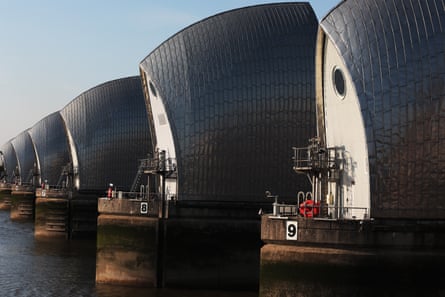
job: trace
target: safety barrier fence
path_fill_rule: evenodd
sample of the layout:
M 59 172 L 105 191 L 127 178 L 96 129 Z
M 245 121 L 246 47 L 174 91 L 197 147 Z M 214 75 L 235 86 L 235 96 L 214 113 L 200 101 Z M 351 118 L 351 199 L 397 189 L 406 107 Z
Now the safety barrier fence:
M 272 216 L 277 218 L 281 217 L 298 216 L 312 218 L 341 219 L 369 219 L 369 209 L 365 207 L 338 206 L 322 205 L 316 202 L 312 202 L 312 200 L 306 200 L 296 205 L 292 204 L 277 203 L 273 203 L 273 211 Z M 360 216 L 351 215 L 354 211 L 360 214 Z M 313 203 L 304 203 L 310 201 Z

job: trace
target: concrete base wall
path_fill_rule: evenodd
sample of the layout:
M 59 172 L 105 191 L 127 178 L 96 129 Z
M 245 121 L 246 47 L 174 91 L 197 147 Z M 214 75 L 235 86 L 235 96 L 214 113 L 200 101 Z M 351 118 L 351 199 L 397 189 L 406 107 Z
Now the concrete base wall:
M 36 238 L 69 238 L 70 230 L 69 222 L 70 204 L 68 199 L 58 198 L 36 198 L 36 203 L 34 227 L 34 234 Z
M 310 219 L 299 217 L 283 217 L 279 218 L 262 215 L 261 238 L 265 244 L 261 249 L 260 282 L 260 297 L 294 296 L 382 296 L 381 288 L 385 288 L 385 296 L 438 296 L 445 291 L 445 274 L 435 272 L 445 265 L 445 221 L 393 220 L 373 220 L 361 221 Z
M 55 189 L 46 189 L 48 190 L 36 189 L 35 219 L 35 237 L 59 238 L 63 237 L 68 238 L 96 238 L 98 209 L 97 208 L 97 197 L 85 195 L 81 195 L 67 191 L 63 191 Z
M 1 189 L 0 190 L 0 210 L 10 210 L 11 206 L 11 190 Z
M 15 221 L 26 220 L 30 220 L 30 221 L 34 220 L 35 204 L 35 196 L 34 192 L 13 191 L 11 194 L 11 199 L 10 216 L 11 220 L 17 220 Z
M 363 297 L 384 296 L 441 296 L 445 290 L 445 275 L 437 271 L 445 264 L 445 252 L 435 253 L 395 249 L 387 250 L 354 249 L 340 248 L 328 248 L 317 246 L 294 246 L 279 244 L 267 244 L 261 248 L 260 290 L 259 288 L 259 297 L 289 297 L 318 296 L 322 297 L 341 296 L 359 296 Z
M 105 214 L 100 214 L 98 218 L 97 237 L 96 278 L 96 283 L 104 283 L 122 285 L 156 287 L 157 281 L 157 241 L 158 219 L 146 217 Z
M 260 238 L 260 220 L 257 214 L 258 209 L 250 211 L 241 205 L 222 203 L 195 203 L 172 202 L 167 208 L 168 218 L 149 217 L 149 215 L 159 214 L 160 202 L 148 203 L 148 214 L 141 213 L 143 201 L 120 199 L 99 199 L 98 243 L 96 281 L 104 283 L 140 285 L 172 288 L 209 289 L 234 289 L 257 290 L 259 282 Z
M 111 214 L 129 216 L 147 216 L 151 213 L 153 213 L 153 208 L 154 202 L 149 202 L 136 199 L 119 199 L 115 198 L 111 199 L 105 198 L 98 198 L 98 212 L 101 214 Z M 156 207 L 159 207 L 157 203 L 156 202 Z M 145 207 L 141 206 L 144 203 Z M 157 210 L 155 213 L 158 214 Z
M 266 242 L 270 243 L 297 244 L 310 244 L 334 246 L 343 246 L 382 248 L 391 247 L 425 249 L 445 249 L 445 220 L 441 221 L 399 220 L 335 220 L 309 219 L 301 217 L 275 218 L 268 215 L 262 215 L 261 239 Z M 292 222 L 296 229 L 295 241 L 287 240 L 288 228 L 288 222 Z
M 202 218 L 169 218 L 165 223 L 165 240 L 163 260 L 163 286 L 168 287 L 219 289 L 239 289 L 254 290 L 258 289 L 259 269 L 259 252 L 261 244 L 260 237 L 260 220 L 247 219 L 243 220 Z

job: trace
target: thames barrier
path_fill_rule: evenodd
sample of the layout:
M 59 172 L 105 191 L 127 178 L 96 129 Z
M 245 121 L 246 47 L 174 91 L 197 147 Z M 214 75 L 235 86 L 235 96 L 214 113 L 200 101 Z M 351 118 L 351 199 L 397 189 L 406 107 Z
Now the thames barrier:
M 290 296 L 332 296 L 323 286 L 330 283 L 341 295 L 377 296 L 384 287 L 388 296 L 441 296 L 445 291 L 445 275 L 440 272 L 445 263 L 445 127 L 445 5 L 441 0 L 376 0 L 372 1 L 344 0 L 319 21 L 308 2 L 288 2 L 249 6 L 220 13 L 192 24 L 170 37 L 139 62 L 139 75 L 105 82 L 85 91 L 60 110 L 51 114 L 0 147 L 0 209 L 10 211 L 10 219 L 33 221 L 35 238 L 73 240 L 81 238 L 96 238 L 96 283 L 141 287 L 244 290 L 258 292 L 261 297 Z

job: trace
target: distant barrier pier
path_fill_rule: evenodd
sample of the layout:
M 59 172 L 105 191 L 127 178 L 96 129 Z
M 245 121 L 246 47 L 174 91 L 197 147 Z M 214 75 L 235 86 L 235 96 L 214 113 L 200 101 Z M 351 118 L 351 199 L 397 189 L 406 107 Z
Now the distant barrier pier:
M 11 199 L 10 216 L 11 220 L 34 220 L 35 202 L 35 194 L 34 187 L 30 185 L 13 185 L 11 189 Z
M 97 195 L 90 195 L 80 194 L 64 188 L 54 188 L 47 187 L 36 189 L 35 214 L 35 229 L 34 233 L 37 238 L 95 238 L 97 229 Z
M 36 190 L 36 202 L 35 225 L 34 233 L 36 237 L 56 237 L 69 238 L 69 225 L 69 195 L 66 191 L 55 189 L 44 189 L 40 188 Z
M 9 210 L 11 206 L 11 194 L 12 190 L 11 188 L 11 184 L 2 182 L 0 182 L 0 210 Z

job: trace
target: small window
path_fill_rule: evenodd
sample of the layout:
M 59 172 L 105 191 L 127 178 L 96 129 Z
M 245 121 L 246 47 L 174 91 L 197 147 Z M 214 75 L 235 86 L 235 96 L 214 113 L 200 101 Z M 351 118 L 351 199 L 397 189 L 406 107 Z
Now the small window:
M 151 93 L 156 97 L 157 97 L 157 93 L 155 88 L 152 82 L 150 81 L 149 80 L 149 85 Z
M 162 114 L 158 114 L 158 117 L 159 125 L 166 125 L 167 123 L 166 117 L 165 114 L 161 113 Z
M 339 68 L 338 67 L 334 67 L 333 73 L 332 75 L 333 83 L 335 91 L 339 97 L 340 96 L 343 99 L 345 97 L 346 91 L 346 84 L 344 75 L 343 71 Z

